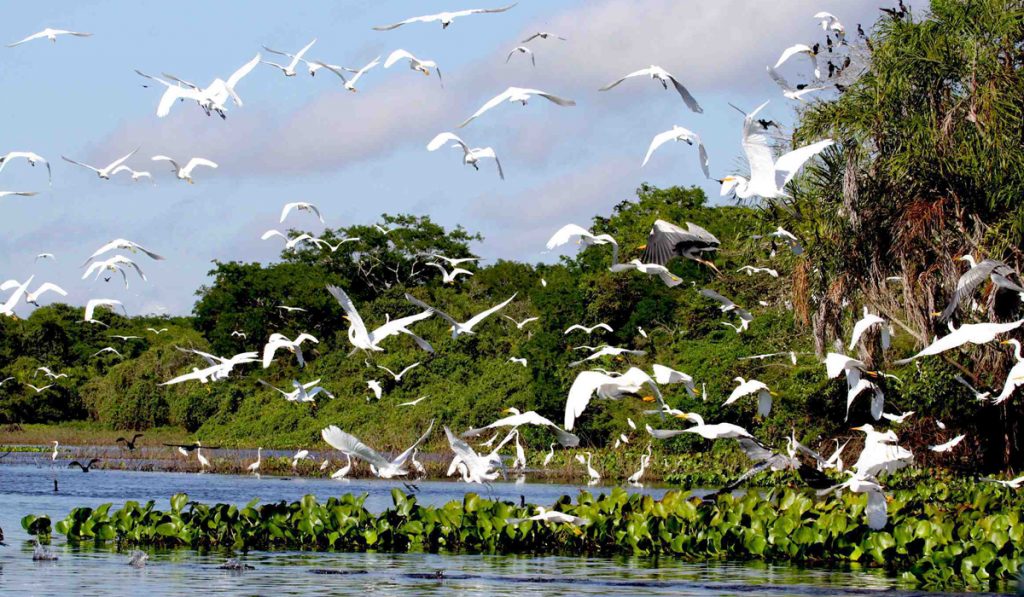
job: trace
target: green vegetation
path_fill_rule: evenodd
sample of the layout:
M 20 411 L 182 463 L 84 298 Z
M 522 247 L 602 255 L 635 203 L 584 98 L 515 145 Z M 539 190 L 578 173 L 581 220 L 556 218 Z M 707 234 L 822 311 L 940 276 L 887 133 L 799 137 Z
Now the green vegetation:
M 97 508 L 77 508 L 51 527 L 72 542 L 115 543 L 123 547 L 137 546 L 248 549 L 356 550 L 509 553 L 633 554 L 638 555 L 666 554 L 699 560 L 733 558 L 801 563 L 883 567 L 910 585 L 934 589 L 1005 589 L 1024 562 L 1024 497 L 999 487 L 957 483 L 920 483 L 912 490 L 895 491 L 889 504 L 890 530 L 872 533 L 863 522 L 864 496 L 854 494 L 816 499 L 792 489 L 772 489 L 763 496 L 754 490 L 740 497 L 721 495 L 708 504 L 680 492 L 670 492 L 659 500 L 617 489 L 605 496 L 581 492 L 576 503 L 564 495 L 550 509 L 588 519 L 586 527 L 527 521 L 511 525 L 507 519 L 529 517 L 536 507 L 486 500 L 473 493 L 440 507 L 424 506 L 398 489 L 392 490 L 393 506 L 376 515 L 363 506 L 366 496 L 345 495 L 320 504 L 312 495 L 292 503 L 247 504 L 244 508 L 227 504 L 207 505 L 189 501 L 185 494 L 172 496 L 168 512 L 132 502 L 113 512 L 109 503 Z M 22 520 L 24 529 L 45 539 L 51 532 L 50 518 L 29 515 Z

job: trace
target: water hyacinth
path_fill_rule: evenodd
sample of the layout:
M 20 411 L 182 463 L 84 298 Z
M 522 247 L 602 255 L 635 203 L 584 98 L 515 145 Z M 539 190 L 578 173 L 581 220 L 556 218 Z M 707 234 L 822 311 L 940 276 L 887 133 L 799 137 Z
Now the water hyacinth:
M 854 493 L 823 499 L 788 488 L 720 495 L 707 503 L 684 492 L 669 492 L 660 500 L 614 488 L 609 495 L 581 492 L 576 503 L 564 495 L 550 509 L 590 521 L 586 526 L 523 520 L 538 511 L 534 505 L 486 500 L 473 493 L 440 507 L 424 506 L 398 489 L 392 490 L 393 506 L 377 515 L 364 508 L 365 496 L 344 495 L 321 504 L 311 495 L 294 502 L 207 505 L 189 501 L 185 494 L 174 495 L 168 511 L 155 510 L 154 503 L 129 502 L 114 512 L 109 505 L 75 509 L 52 527 L 72 542 L 113 542 L 127 546 L 225 548 L 241 551 L 275 549 L 361 551 L 365 550 L 442 552 L 667 555 L 690 559 L 755 559 L 821 564 L 845 564 L 884 568 L 900 576 L 908 585 L 925 588 L 1004 589 L 1024 563 L 1024 524 L 1021 520 L 1022 498 L 997 486 L 974 485 L 955 487 L 937 484 L 893 493 L 889 505 L 889 524 L 883 531 L 870 531 L 864 519 L 865 498 Z M 46 535 L 50 527 L 48 518 L 29 516 L 22 523 L 31 534 Z

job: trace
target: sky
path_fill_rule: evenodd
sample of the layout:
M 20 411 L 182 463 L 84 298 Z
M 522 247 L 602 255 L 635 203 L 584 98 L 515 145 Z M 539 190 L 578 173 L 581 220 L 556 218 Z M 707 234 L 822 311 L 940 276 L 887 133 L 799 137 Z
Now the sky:
M 750 109 L 770 99 L 765 115 L 791 123 L 799 103 L 785 99 L 764 70 L 788 45 L 822 40 L 815 12 L 832 11 L 851 31 L 876 21 L 879 3 L 848 0 L 522 0 L 506 13 L 467 16 L 443 30 L 439 23 L 417 23 L 380 33 L 371 27 L 440 11 L 503 6 L 502 0 L 310 0 L 295 3 L 231 0 L 209 3 L 95 1 L 10 4 L 0 22 L 0 43 L 9 44 L 46 27 L 92 32 L 93 37 L 34 41 L 12 48 L 0 47 L 0 151 L 35 151 L 53 164 L 53 185 L 48 187 L 44 169 L 12 161 L 0 175 L 1 191 L 39 191 L 39 196 L 0 198 L 0 279 L 54 281 L 70 293 L 62 302 L 79 305 L 94 297 L 123 300 L 129 314 L 188 314 L 214 260 L 271 263 L 279 258 L 282 240 L 259 240 L 269 228 L 323 231 L 317 219 L 302 213 L 279 225 L 280 209 L 285 202 L 306 201 L 319 205 L 329 228 L 376 222 L 383 212 L 425 214 L 449 228 L 459 224 L 485 237 L 474 249 L 483 258 L 546 262 L 557 258 L 544 250 L 544 241 L 565 222 L 588 226 L 592 217 L 633 196 L 639 184 L 699 186 L 719 203 L 718 183 L 703 179 L 695 148 L 675 143 L 662 147 L 645 167 L 639 167 L 653 135 L 679 125 L 699 133 L 707 146 L 713 178 L 744 170 L 740 144 L 742 116 L 727 103 Z M 216 77 L 225 78 L 258 53 L 277 62 L 261 45 L 293 53 L 315 38 L 307 58 L 357 68 L 398 48 L 439 63 L 445 86 L 400 64 L 367 72 L 353 94 L 328 72 L 289 78 L 273 67 L 260 65 L 236 86 L 244 106 L 230 105 L 227 120 L 207 116 L 193 103 L 178 103 L 164 119 L 154 115 L 161 92 L 133 72 L 169 73 L 204 86 Z M 81 280 L 83 260 L 113 238 L 127 238 L 167 257 L 163 262 L 138 258 L 149 280 Z M 492 146 L 502 161 L 507 180 L 500 180 L 492 163 L 482 163 L 479 172 L 463 164 L 457 150 L 425 151 L 428 140 L 441 131 L 455 131 L 472 146 Z M 538 88 L 578 103 L 564 108 L 536 98 L 526 106 L 503 104 L 462 129 L 454 128 L 487 100 L 511 86 Z M 705 110 L 701 115 L 688 110 L 675 92 L 647 79 L 632 79 L 605 93 L 596 90 L 619 77 L 656 63 L 681 79 Z M 154 184 L 125 177 L 106 181 L 60 157 L 102 166 L 138 147 L 128 165 L 154 173 Z M 219 163 L 218 170 L 196 169 L 194 186 L 174 178 L 167 164 L 149 160 L 158 153 L 184 160 L 197 155 Z M 536 31 L 549 31 L 568 39 L 532 40 L 537 65 L 519 53 L 506 63 L 507 53 Z M 796 59 L 782 68 L 791 81 L 806 79 L 806 64 Z M 56 260 L 34 260 L 42 251 L 56 254 Z

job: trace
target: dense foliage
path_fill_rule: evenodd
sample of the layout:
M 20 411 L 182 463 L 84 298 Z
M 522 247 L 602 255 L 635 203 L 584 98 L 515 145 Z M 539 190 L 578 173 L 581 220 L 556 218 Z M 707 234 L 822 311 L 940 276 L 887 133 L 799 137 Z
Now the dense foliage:
M 393 489 L 393 507 L 375 515 L 363 506 L 364 498 L 347 494 L 320 504 L 312 495 L 292 503 L 250 503 L 243 507 L 227 504 L 208 505 L 192 502 L 183 494 L 172 496 L 170 511 L 156 510 L 152 501 L 144 505 L 132 502 L 113 512 L 109 503 L 96 508 L 76 508 L 52 527 L 73 542 L 116 543 L 123 547 L 138 546 L 228 548 L 241 551 L 278 548 L 314 550 L 461 551 L 490 553 L 665 554 L 704 561 L 710 558 L 758 559 L 804 563 L 840 563 L 887 568 L 909 584 L 931 588 L 1005 588 L 1024 562 L 1024 526 L 1021 496 L 995 486 L 922 484 L 913 490 L 896 492 L 889 505 L 891 531 L 873 532 L 863 523 L 864 496 L 855 494 L 815 499 L 792 489 L 771 490 L 764 496 L 754 490 L 738 498 L 726 493 L 707 503 L 680 492 L 669 492 L 661 500 L 616 489 L 606 496 L 581 492 L 575 505 L 569 496 L 562 496 L 550 509 L 586 519 L 586 526 L 510 520 L 533 516 L 536 507 L 484 499 L 473 493 L 440 507 L 421 506 L 414 497 Z M 50 518 L 31 515 L 21 521 L 26 530 L 45 539 L 51 532 Z

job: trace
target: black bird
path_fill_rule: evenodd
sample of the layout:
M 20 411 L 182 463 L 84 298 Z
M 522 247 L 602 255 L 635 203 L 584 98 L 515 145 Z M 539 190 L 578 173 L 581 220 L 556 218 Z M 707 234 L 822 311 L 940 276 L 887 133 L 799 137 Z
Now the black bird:
M 844 70 L 850 66 L 852 62 L 851 56 L 847 56 L 844 61 L 841 67 Z
M 4 542 L 4 537 L 2 528 L 0 528 L 0 546 L 4 546 L 6 545 Z
M 143 434 L 139 433 L 135 433 L 130 441 L 124 437 L 120 437 L 115 440 L 115 443 L 119 443 L 123 442 L 124 444 L 123 448 L 124 448 L 130 451 L 134 451 L 136 447 L 135 443 L 137 439 L 143 437 Z
M 220 449 L 219 447 L 209 446 L 204 446 L 198 441 L 191 444 L 186 444 L 164 443 L 163 446 L 174 447 L 179 448 L 179 449 L 189 453 L 201 447 L 209 450 Z
M 762 119 L 758 119 L 757 122 L 764 130 L 768 130 L 770 126 L 779 129 L 780 127 L 775 121 L 771 120 Z
M 674 256 L 680 256 L 709 266 L 718 271 L 713 263 L 700 257 L 703 252 L 716 251 L 720 244 L 719 240 L 711 233 L 697 225 L 687 222 L 685 229 L 663 220 L 657 220 L 652 227 L 646 245 L 640 247 L 644 252 L 641 260 L 645 263 L 653 263 L 665 266 Z
M 827 64 L 828 68 L 828 77 L 831 78 L 833 77 L 836 71 L 836 67 L 830 59 Z
M 840 84 L 836 84 L 835 86 L 837 90 L 841 92 L 845 92 L 847 88 L 848 87 Z
M 827 49 L 830 54 L 833 50 L 833 44 L 832 40 L 830 36 L 827 36 L 826 39 Z
M 857 25 L 857 30 L 859 37 L 863 38 L 867 37 L 865 32 L 860 24 Z
M 89 460 L 87 464 L 83 465 L 78 461 L 73 461 L 68 464 L 69 469 L 71 467 L 77 466 L 81 469 L 83 473 L 88 473 L 94 464 L 101 460 L 98 458 L 94 458 Z

